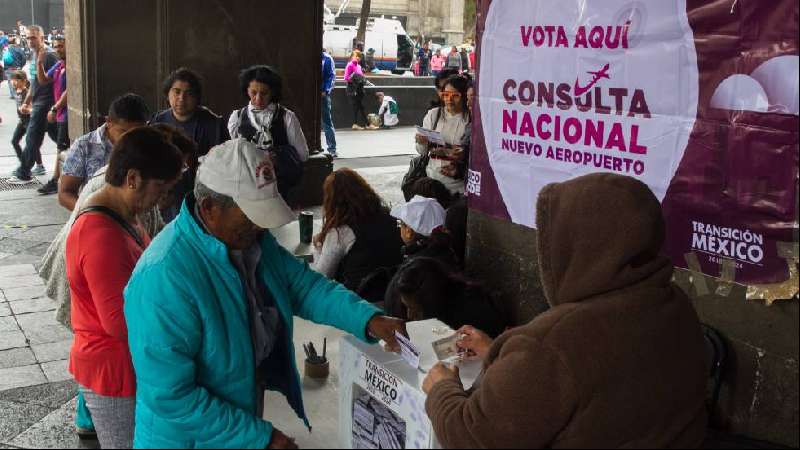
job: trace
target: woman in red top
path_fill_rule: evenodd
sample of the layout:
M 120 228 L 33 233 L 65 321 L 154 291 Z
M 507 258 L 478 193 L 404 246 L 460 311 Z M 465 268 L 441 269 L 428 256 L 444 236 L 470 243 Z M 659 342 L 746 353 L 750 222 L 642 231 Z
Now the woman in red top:
M 66 245 L 67 274 L 71 290 L 74 339 L 71 351 L 69 369 L 81 388 L 94 421 L 101 448 L 132 448 L 133 441 L 135 398 L 135 376 L 127 341 L 127 329 L 123 312 L 123 291 L 139 258 L 150 240 L 137 218 L 140 213 L 152 209 L 176 183 L 181 174 L 184 163 L 180 151 L 168 141 L 164 134 L 152 128 L 145 127 L 132 130 L 124 135 L 114 148 L 106 175 L 106 185 L 87 200 L 86 205 L 71 229 Z

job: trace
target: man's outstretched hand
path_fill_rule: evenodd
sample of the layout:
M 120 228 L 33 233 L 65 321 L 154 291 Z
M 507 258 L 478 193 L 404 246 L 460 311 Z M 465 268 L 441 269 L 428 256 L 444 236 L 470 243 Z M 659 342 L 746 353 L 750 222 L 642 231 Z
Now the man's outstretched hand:
M 371 337 L 384 341 L 387 345 L 387 350 L 394 352 L 400 352 L 400 346 L 395 336 L 395 331 L 408 338 L 405 321 L 387 316 L 375 316 L 368 322 L 368 330 Z

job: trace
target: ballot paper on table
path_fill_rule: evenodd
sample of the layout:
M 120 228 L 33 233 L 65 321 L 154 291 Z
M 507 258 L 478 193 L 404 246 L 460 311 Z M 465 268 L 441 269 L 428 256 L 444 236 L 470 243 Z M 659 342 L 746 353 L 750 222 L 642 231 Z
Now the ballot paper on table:
M 341 338 L 339 349 L 339 403 L 340 407 L 339 434 L 341 448 L 406 448 L 429 449 L 441 448 L 436 437 L 425 408 L 426 396 L 422 389 L 423 382 L 432 368 L 453 351 L 452 341 L 457 332 L 437 319 L 406 323 L 409 338 L 398 338 L 402 349 L 406 343 L 406 351 L 419 357 L 418 365 L 411 364 L 399 354 L 385 351 L 385 343 L 373 345 L 361 341 L 352 335 Z M 461 380 L 465 389 L 471 389 L 482 369 L 481 361 L 467 359 L 457 363 Z
M 416 128 L 417 134 L 421 135 L 427 138 L 430 143 L 436 145 L 443 146 L 447 146 L 443 136 L 440 132 L 431 130 L 418 126 Z
M 397 332 L 395 332 L 395 336 L 400 346 L 400 356 L 411 366 L 416 369 L 420 366 L 421 353 L 408 338 Z

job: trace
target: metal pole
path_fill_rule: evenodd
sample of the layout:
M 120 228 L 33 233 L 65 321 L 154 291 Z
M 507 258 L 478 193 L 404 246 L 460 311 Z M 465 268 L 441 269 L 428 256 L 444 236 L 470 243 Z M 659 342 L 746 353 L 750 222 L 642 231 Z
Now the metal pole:
M 31 23 L 32 25 L 36 23 L 35 20 L 35 13 L 34 4 L 34 0 L 32 0 L 30 1 L 31 9 Z

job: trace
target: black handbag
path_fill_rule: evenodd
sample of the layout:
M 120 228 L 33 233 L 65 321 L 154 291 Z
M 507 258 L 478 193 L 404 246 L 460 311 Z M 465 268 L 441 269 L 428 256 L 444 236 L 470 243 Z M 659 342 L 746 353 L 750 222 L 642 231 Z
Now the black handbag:
M 268 150 L 272 157 L 276 176 L 279 193 L 286 199 L 292 188 L 299 184 L 304 174 L 304 163 L 300 160 L 295 147 L 288 145 L 271 146 Z
M 409 169 L 402 181 L 401 188 L 407 202 L 411 200 L 411 189 L 417 180 L 427 177 L 427 169 L 430 159 L 429 155 L 417 156 L 411 160 Z
M 346 92 L 348 97 L 358 97 L 364 95 L 364 88 L 366 84 L 366 77 L 357 73 L 352 75 L 350 80 L 347 84 L 347 88 Z
M 424 155 L 412 158 L 409 169 L 403 179 L 401 186 L 405 199 L 408 203 L 412 199 L 411 190 L 415 182 L 422 178 L 427 177 L 427 167 L 430 161 L 430 156 L 428 152 Z M 441 109 L 440 107 L 433 124 L 433 130 L 437 129 L 441 118 Z

